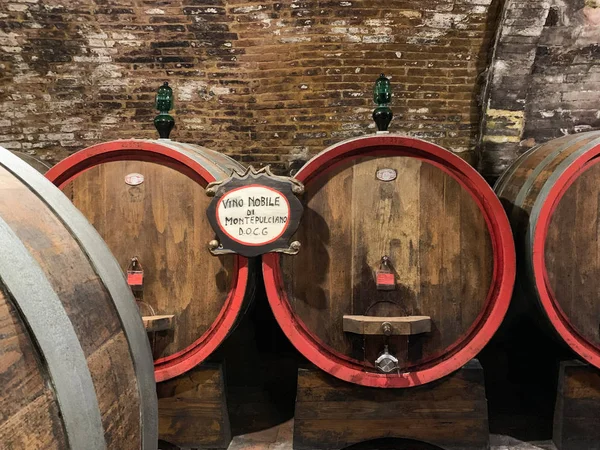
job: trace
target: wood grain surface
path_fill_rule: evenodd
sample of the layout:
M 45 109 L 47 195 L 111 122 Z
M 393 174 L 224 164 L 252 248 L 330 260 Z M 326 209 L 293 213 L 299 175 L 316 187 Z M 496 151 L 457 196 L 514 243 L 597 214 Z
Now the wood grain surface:
M 176 446 L 204 449 L 226 449 L 231 441 L 231 433 L 226 398 L 223 369 L 222 364 L 211 364 L 205 363 L 176 378 L 158 384 L 157 389 L 159 400 L 159 438 Z
M 450 175 L 436 166 L 415 158 L 400 156 L 375 157 L 363 156 L 340 163 L 335 168 L 313 180 L 306 186 L 304 218 L 296 237 L 304 245 L 298 256 L 282 256 L 284 282 L 293 311 L 312 333 L 330 348 L 374 371 L 373 362 L 383 347 L 383 338 L 359 336 L 343 332 L 343 315 L 396 316 L 431 316 L 431 332 L 409 337 L 395 336 L 389 338 L 390 352 L 400 359 L 402 369 L 424 364 L 437 358 L 466 334 L 484 308 L 490 289 L 494 267 L 490 234 L 482 212 L 470 194 Z M 377 290 L 374 275 L 384 255 L 389 255 L 397 289 L 390 291 Z M 392 181 L 379 181 L 375 175 L 379 169 L 394 169 L 398 177 Z
M 600 416 L 600 369 L 577 361 L 563 361 L 560 367 L 558 389 L 554 420 L 554 426 L 553 439 L 556 446 L 559 450 L 600 450 L 600 428 L 598 423 Z
M 175 315 L 173 329 L 158 332 L 152 338 L 154 359 L 170 356 L 190 346 L 212 325 L 222 308 L 231 288 L 234 260 L 232 255 L 214 257 L 208 252 L 207 243 L 214 238 L 214 233 L 208 222 L 205 211 L 210 200 L 204 192 L 204 188 L 176 170 L 158 164 L 138 161 L 119 161 L 99 165 L 80 174 L 63 189 L 101 235 L 125 272 L 134 255 L 138 258 L 144 270 L 144 282 L 142 298 L 144 315 Z M 141 173 L 145 181 L 136 187 L 125 184 L 125 176 L 131 173 Z
M 511 166 L 495 188 L 504 205 L 511 222 L 518 255 L 518 290 L 514 300 L 524 302 L 532 299 L 545 309 L 549 325 L 562 329 L 561 334 L 566 342 L 586 359 L 600 367 L 600 304 L 595 300 L 600 286 L 600 260 L 598 256 L 598 240 L 600 236 L 600 222 L 598 217 L 600 196 L 600 167 L 597 159 L 591 157 L 600 143 L 600 132 L 590 132 L 566 136 L 546 143 L 529 151 Z M 579 170 L 568 177 L 566 190 L 560 194 L 555 188 L 557 181 L 575 161 L 582 161 Z M 540 211 L 545 204 L 553 207 L 546 230 L 538 221 Z M 534 264 L 534 244 L 539 241 L 545 244 L 539 264 Z
M 447 450 L 484 450 L 489 448 L 489 434 L 487 414 L 487 405 L 483 380 L 483 371 L 478 362 L 474 361 L 452 375 L 427 385 L 408 389 L 384 390 L 354 385 L 337 379 L 315 368 L 307 367 L 298 370 L 298 387 L 294 425 L 294 450 L 337 450 L 366 441 L 389 437 L 411 439 L 436 445 Z
M 0 441 L 4 449 L 50 449 L 60 450 L 66 448 L 68 444 L 60 416 L 59 408 L 51 386 L 51 382 L 33 342 L 8 295 L 3 292 L 4 286 L 0 283 L 0 334 L 0 406 Z
M 139 449 L 141 445 L 140 409 L 138 387 L 128 343 L 111 297 L 76 239 L 44 202 L 4 168 L 0 168 L 0 215 L 21 241 L 40 267 L 59 298 L 73 326 L 87 360 L 99 405 L 107 446 L 112 449 Z M 19 448 L 52 448 L 52 444 L 65 449 L 64 436 L 55 416 L 60 413 L 56 408 L 49 382 L 45 380 L 44 363 L 39 360 L 37 368 L 33 364 L 34 359 L 19 353 L 29 353 L 27 346 L 35 347 L 28 335 L 16 327 L 20 320 L 10 306 L 2 317 L 2 322 L 16 337 L 4 340 L 5 332 L 0 332 L 0 357 L 5 363 L 2 367 L 11 367 L 11 362 L 26 357 L 25 363 L 31 371 L 11 374 L 4 371 L 5 383 L 0 383 L 1 396 L 22 396 L 27 400 L 31 394 L 25 388 L 13 390 L 11 384 L 19 381 L 10 378 L 26 375 L 35 381 L 29 381 L 34 396 L 30 403 L 22 401 L 24 412 L 28 408 L 34 408 L 32 419 L 39 421 L 40 432 L 50 440 L 47 429 L 54 429 L 56 444 L 41 443 Z M 18 415 L 9 414 L 13 421 L 20 421 Z M 16 422 L 9 421 L 0 426 L 14 426 Z M 18 339 L 23 347 L 15 347 L 14 339 Z M 8 409 L 14 408 L 15 402 Z
M 565 193 L 552 216 L 546 239 L 546 247 L 545 260 L 549 284 L 561 309 L 568 317 L 571 324 L 584 338 L 600 349 L 600 302 L 596 299 L 600 290 L 600 221 L 598 217 L 600 198 L 600 164 L 595 163 L 578 177 Z

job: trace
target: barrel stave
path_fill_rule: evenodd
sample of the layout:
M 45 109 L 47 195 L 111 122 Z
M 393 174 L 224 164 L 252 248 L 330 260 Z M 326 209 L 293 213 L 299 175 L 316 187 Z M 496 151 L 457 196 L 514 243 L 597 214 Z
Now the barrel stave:
M 505 180 L 503 184 L 496 189 L 497 193 L 505 202 L 508 208 L 518 207 L 529 214 L 532 209 L 540 191 L 559 165 L 574 153 L 594 141 L 598 136 L 581 136 L 574 141 L 571 135 L 571 139 L 562 138 L 551 141 L 531 151 L 519 164 L 517 168 L 511 176 Z
M 60 416 L 60 412 L 51 385 L 51 381 L 30 335 L 3 284 L 0 281 L 0 354 L 0 383 L 2 395 L 0 395 L 0 441 L 7 449 L 53 449 L 60 450 L 68 448 L 67 440 Z

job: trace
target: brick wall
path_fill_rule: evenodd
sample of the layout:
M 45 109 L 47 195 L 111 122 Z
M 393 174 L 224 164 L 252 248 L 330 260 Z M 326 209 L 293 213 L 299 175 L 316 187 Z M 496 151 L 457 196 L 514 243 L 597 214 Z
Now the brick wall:
M 600 1 L 596 0 L 530 0 L 526 2 L 518 0 L 509 0 L 504 10 L 492 64 L 482 141 L 481 171 L 491 178 L 497 177 L 518 154 L 538 144 L 563 135 L 600 128 Z
M 371 88 L 380 71 L 391 77 L 395 92 L 392 130 L 431 140 L 457 152 L 473 163 L 479 128 L 479 94 L 492 38 L 495 34 L 498 0 L 406 0 L 382 3 L 370 0 L 316 1 L 166 0 L 3 0 L 0 4 L 0 146 L 34 153 L 53 162 L 88 145 L 116 138 L 157 136 L 150 121 L 155 114 L 152 105 L 155 89 L 166 79 L 173 86 L 176 98 L 176 127 L 171 138 L 200 144 L 231 154 L 244 161 L 275 164 L 275 169 L 283 171 L 292 160 L 305 158 L 342 139 L 373 131 Z

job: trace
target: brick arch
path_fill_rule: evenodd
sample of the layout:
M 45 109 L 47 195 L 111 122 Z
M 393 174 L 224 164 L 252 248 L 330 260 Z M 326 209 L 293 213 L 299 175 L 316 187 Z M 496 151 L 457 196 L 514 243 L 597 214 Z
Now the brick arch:
M 597 115 L 596 93 L 600 82 L 600 70 L 597 63 L 600 52 L 597 44 L 600 37 L 600 4 L 595 5 L 591 2 L 553 0 L 549 1 L 535 0 L 524 2 L 516 0 L 506 0 L 502 14 L 488 74 L 480 143 L 481 153 L 480 171 L 491 180 L 497 178 L 518 155 L 532 147 L 563 135 L 600 129 L 600 119 Z

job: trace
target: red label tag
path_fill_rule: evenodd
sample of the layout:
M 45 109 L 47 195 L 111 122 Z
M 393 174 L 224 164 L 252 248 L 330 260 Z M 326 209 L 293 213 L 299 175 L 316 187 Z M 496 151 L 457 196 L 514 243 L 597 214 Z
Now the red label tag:
M 395 276 L 393 273 L 383 272 L 377 272 L 376 279 L 377 289 L 384 290 L 395 290 Z
M 143 272 L 127 272 L 127 281 L 128 285 L 133 286 L 141 286 L 143 283 Z

